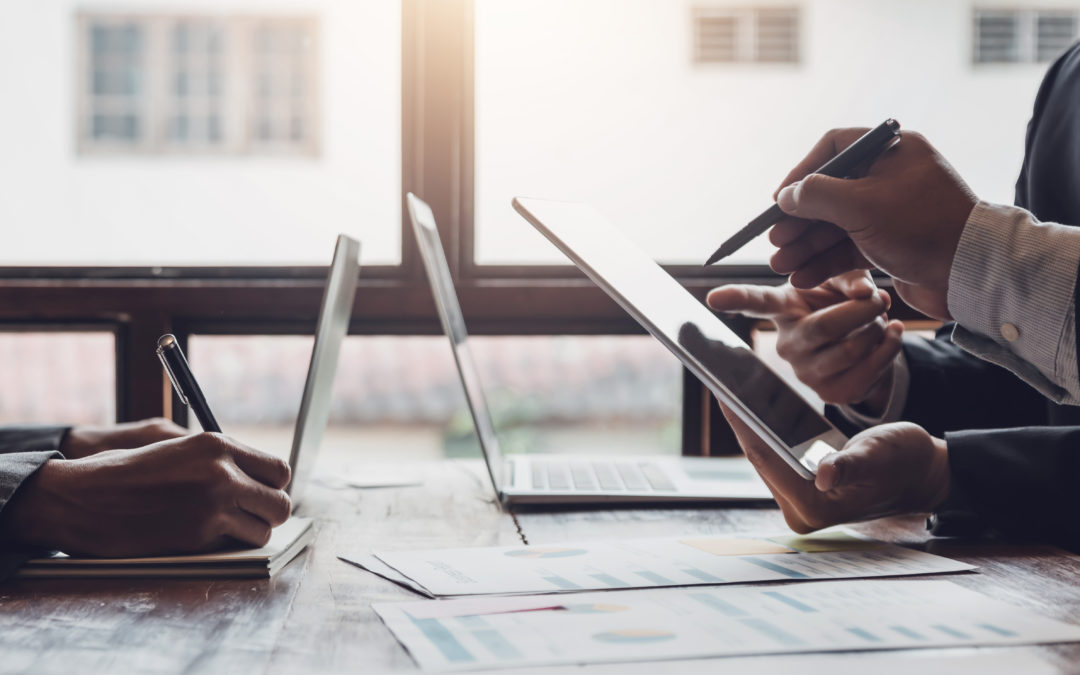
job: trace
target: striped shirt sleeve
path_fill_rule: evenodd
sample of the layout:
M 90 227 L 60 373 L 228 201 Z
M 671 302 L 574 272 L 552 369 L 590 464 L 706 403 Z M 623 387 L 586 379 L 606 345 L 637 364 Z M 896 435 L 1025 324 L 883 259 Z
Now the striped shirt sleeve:
M 1080 405 L 1080 383 L 1078 377 L 1074 296 L 1080 259 L 1080 228 L 1038 221 L 1032 214 L 1020 208 L 979 202 L 973 210 L 962 233 L 949 278 L 948 307 L 957 324 L 951 337 L 954 343 L 975 356 L 1008 369 L 1050 399 L 1061 404 Z

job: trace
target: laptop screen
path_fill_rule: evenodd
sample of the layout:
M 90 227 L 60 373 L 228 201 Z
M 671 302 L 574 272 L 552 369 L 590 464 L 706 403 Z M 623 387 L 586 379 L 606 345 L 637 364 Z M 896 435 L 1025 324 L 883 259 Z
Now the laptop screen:
M 475 424 L 482 452 L 494 485 L 498 492 L 504 484 L 504 465 L 493 422 L 483 391 L 480 378 L 468 345 L 468 336 L 463 316 L 432 211 L 426 203 L 409 193 L 406 198 L 410 216 L 444 330 L 450 340 L 454 357 L 463 385 L 467 402 Z
M 339 235 L 322 300 L 310 362 L 294 434 L 290 463 L 292 477 L 288 490 L 294 504 L 298 503 L 311 471 L 329 419 L 330 401 L 342 343 L 346 335 L 352 311 L 359 271 L 359 242 L 344 235 Z

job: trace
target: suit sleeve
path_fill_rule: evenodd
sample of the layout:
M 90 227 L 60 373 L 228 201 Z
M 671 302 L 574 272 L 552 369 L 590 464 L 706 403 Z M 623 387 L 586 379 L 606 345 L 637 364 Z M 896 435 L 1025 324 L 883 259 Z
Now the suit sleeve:
M 937 513 L 963 513 L 969 517 L 979 529 L 996 531 L 1006 536 L 1043 541 L 1076 551 L 1080 549 L 1080 492 L 1076 488 L 1076 477 L 1080 468 L 1080 427 L 1042 427 L 1034 428 L 952 432 L 946 434 L 951 472 L 950 496 Z
M 0 427 L 0 518 L 3 518 L 5 508 L 21 486 L 49 459 L 63 459 L 59 449 L 69 427 L 24 426 L 20 427 Z M 21 550 L 7 542 L 0 540 L 0 580 L 7 578 L 34 552 Z
M 940 437 L 947 432 L 968 429 L 989 429 L 1043 425 L 1048 423 L 1046 398 L 1007 369 L 980 359 L 962 350 L 950 341 L 951 326 L 944 326 L 934 340 L 921 339 L 905 341 L 904 350 L 909 372 L 909 391 L 901 419 L 920 425 L 933 435 Z
M 1041 425 L 1047 423 L 1047 402 L 1044 397 L 1006 369 L 978 359 L 950 342 L 951 324 L 939 330 L 936 339 L 905 338 L 903 345 L 903 392 L 892 391 L 888 416 L 870 421 L 857 420 L 839 407 L 827 406 L 826 415 L 836 426 L 850 436 L 874 424 L 908 420 L 919 425 L 940 438 L 947 431 Z

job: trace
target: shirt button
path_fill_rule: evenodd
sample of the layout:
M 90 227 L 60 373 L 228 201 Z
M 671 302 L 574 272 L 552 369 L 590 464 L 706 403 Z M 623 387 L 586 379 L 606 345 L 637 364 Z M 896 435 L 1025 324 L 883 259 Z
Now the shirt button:
M 1006 323 L 1001 326 L 1000 331 L 1001 334 L 1004 339 L 1009 342 L 1015 342 L 1019 336 L 1019 331 L 1015 325 L 1011 323 Z

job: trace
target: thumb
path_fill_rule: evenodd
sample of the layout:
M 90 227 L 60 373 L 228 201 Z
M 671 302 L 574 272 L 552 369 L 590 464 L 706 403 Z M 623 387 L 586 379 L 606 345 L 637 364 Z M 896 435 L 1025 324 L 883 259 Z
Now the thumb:
M 860 439 L 856 436 L 844 449 L 826 456 L 818 466 L 815 483 L 818 490 L 824 492 L 862 483 L 887 480 L 887 468 L 882 461 L 881 453 L 874 453 L 872 447 L 874 443 L 868 439 Z
M 856 180 L 835 178 L 820 174 L 811 174 L 805 178 L 782 189 L 777 198 L 777 203 L 786 214 L 805 219 L 825 221 L 836 225 L 842 229 L 849 230 L 859 222 L 856 211 Z

